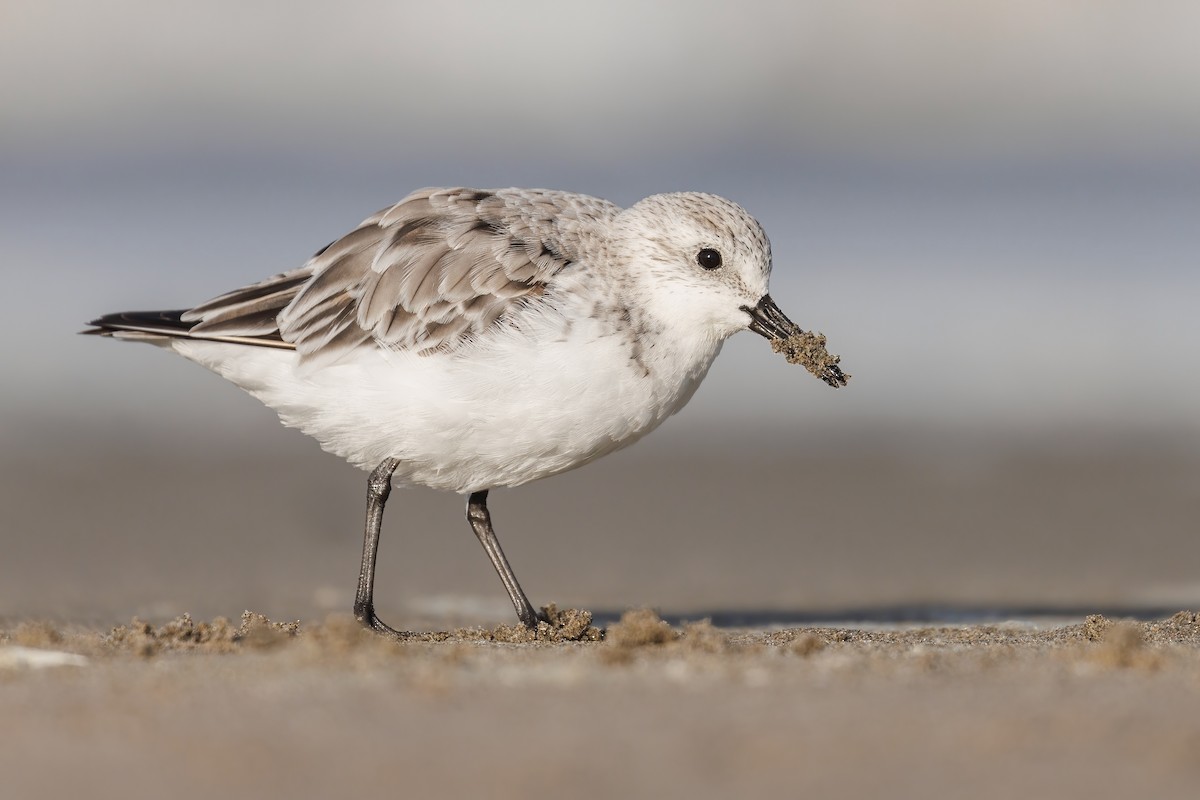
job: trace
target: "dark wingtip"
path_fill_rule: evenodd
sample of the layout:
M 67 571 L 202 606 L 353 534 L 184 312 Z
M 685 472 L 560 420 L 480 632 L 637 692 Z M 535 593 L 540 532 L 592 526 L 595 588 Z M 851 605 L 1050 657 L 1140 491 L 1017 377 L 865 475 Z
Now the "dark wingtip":
M 107 314 L 88 321 L 85 325 L 90 326 L 85 330 L 79 332 L 82 334 L 89 334 L 100 333 L 111 328 L 119 322 L 119 318 L 123 315 L 122 314 Z
M 88 323 L 92 327 L 79 332 L 82 334 L 126 338 L 123 334 L 143 340 L 155 340 L 163 338 L 187 338 L 286 349 L 296 349 L 292 343 L 283 341 L 277 334 L 273 335 L 224 335 L 208 331 L 194 332 L 195 322 L 182 320 L 185 310 L 165 310 L 144 312 L 120 312 L 104 315 Z
M 186 310 L 163 310 L 161 311 L 134 311 L 105 314 L 87 323 L 96 330 L 90 329 L 80 332 L 101 334 L 119 331 L 136 331 L 161 333 L 167 335 L 177 335 L 184 334 L 192 327 L 192 323 L 183 321 L 182 316 Z
M 86 323 L 89 327 L 83 330 L 78 331 L 79 335 L 111 336 L 117 328 L 117 320 L 122 314 L 107 314 L 89 321 Z

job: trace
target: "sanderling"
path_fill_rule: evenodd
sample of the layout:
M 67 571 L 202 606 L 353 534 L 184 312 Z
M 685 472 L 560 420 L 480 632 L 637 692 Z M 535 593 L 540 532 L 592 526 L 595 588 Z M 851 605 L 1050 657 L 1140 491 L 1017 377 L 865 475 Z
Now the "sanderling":
M 243 388 L 333 453 L 370 472 L 363 554 L 353 613 L 362 624 L 381 633 L 403 636 L 377 618 L 373 602 L 375 562 L 384 507 L 392 486 L 418 484 L 468 495 L 467 518 L 501 578 L 523 625 L 536 628 L 539 617 L 514 575 L 495 535 L 486 503 L 489 489 L 515 486 L 575 468 L 638 440 L 687 404 L 727 338 L 747 328 L 796 353 L 807 335 L 783 314 L 768 295 L 771 249 L 761 225 L 737 204 L 709 193 L 655 194 L 624 210 L 602 199 L 554 190 L 422 189 L 365 220 L 359 227 L 318 252 L 307 264 L 185 310 L 113 313 L 93 321 L 89 333 L 150 342 L 173 350 Z M 811 370 L 836 388 L 847 380 L 832 357 Z

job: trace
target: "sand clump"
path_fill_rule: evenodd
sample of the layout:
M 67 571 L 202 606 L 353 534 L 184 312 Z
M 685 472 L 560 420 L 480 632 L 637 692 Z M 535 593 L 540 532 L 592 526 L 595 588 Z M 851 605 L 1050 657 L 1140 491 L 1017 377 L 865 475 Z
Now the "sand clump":
M 601 653 L 601 661 L 611 664 L 627 663 L 640 654 L 660 654 L 689 657 L 718 656 L 746 649 L 735 643 L 729 634 L 713 625 L 709 619 L 684 623 L 678 631 L 651 609 L 636 609 L 624 613 L 620 619 L 606 630 L 604 638 L 605 646 Z
M 349 613 L 336 613 L 329 615 L 319 622 L 304 624 L 298 633 L 296 639 L 306 657 L 313 662 L 347 663 L 355 658 L 365 663 L 375 659 L 387 660 L 396 658 L 403 643 L 365 628 Z
M 824 639 L 816 633 L 811 631 L 797 631 L 795 636 L 783 646 L 786 651 L 797 656 L 806 657 L 825 649 L 827 645 Z
M 1080 657 L 1083 661 L 1100 667 L 1141 670 L 1157 670 L 1165 667 L 1171 659 L 1184 652 L 1183 648 L 1200 646 L 1200 612 L 1180 611 L 1168 619 L 1143 623 L 1123 620 L 1111 620 L 1101 615 L 1093 615 L 1086 618 L 1079 630 L 1080 636 L 1089 643 Z
M 559 610 L 554 603 L 542 607 L 544 620 L 540 621 L 536 629 L 530 629 L 520 625 L 500 625 L 489 631 L 478 631 L 467 629 L 456 633 L 465 638 L 478 638 L 497 642 L 516 643 L 546 642 L 553 643 L 597 641 L 603 639 L 603 632 L 592 624 L 593 618 L 591 612 L 585 610 L 571 609 Z
M 1157 651 L 1148 648 L 1142 625 L 1130 622 L 1119 622 L 1112 625 L 1106 630 L 1094 655 L 1095 660 L 1100 664 L 1111 667 L 1153 669 L 1161 665 L 1161 654 Z
M 19 646 L 44 649 L 53 649 L 61 646 L 65 638 L 64 633 L 51 623 L 44 621 L 27 621 L 19 624 L 6 639 L 8 643 Z
M 115 650 L 132 652 L 144 656 L 151 656 L 164 651 L 193 650 L 221 653 L 232 652 L 238 648 L 269 649 L 294 637 L 299 633 L 300 622 L 279 623 L 273 622 L 263 615 L 246 610 L 237 626 L 225 617 L 217 617 L 211 622 L 196 622 L 186 613 L 158 627 L 135 618 L 130 624 L 114 628 L 104 642 Z
M 675 630 L 655 612 L 649 609 L 639 609 L 625 612 L 619 621 L 608 628 L 606 640 L 612 647 L 622 649 L 631 649 L 664 644 L 674 641 L 680 636 Z
M 684 624 L 678 642 L 692 652 L 701 653 L 721 654 L 736 649 L 728 634 L 713 625 L 710 619 L 705 619 Z
M 829 353 L 826 347 L 826 337 L 819 333 L 802 331 L 782 339 L 772 339 L 770 343 L 774 352 L 784 354 L 788 363 L 802 365 L 812 374 L 834 388 L 839 388 L 846 385 L 851 376 L 840 369 L 840 356 Z

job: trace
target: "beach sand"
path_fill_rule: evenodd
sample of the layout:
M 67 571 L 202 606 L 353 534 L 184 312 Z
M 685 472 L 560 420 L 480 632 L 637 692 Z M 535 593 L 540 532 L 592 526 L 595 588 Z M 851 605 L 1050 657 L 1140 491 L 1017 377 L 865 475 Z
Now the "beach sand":
M 807 628 L 755 631 L 719 629 L 704 621 L 672 627 L 647 610 L 609 624 L 603 641 L 504 643 L 491 631 L 459 631 L 399 644 L 362 632 L 348 615 L 298 627 L 180 620 L 159 626 L 124 626 L 114 634 L 26 623 L 4 634 L 11 642 L 87 654 L 87 666 L 0 671 L 5 796 L 333 797 L 355 793 L 415 797 L 642 796 L 681 797 L 776 796 L 901 797 L 1190 797 L 1200 779 L 1200 617 L 1186 612 L 1155 623 L 1116 622 L 1096 615 L 1079 624 L 1045 628 L 1010 624 L 895 629 Z
M 594 618 L 561 611 L 559 627 L 533 642 L 511 623 L 512 610 L 462 517 L 461 499 L 420 491 L 394 493 L 385 523 L 377 599 L 384 621 L 429 634 L 398 643 L 361 633 L 348 615 L 358 558 L 364 477 L 281 433 L 262 448 L 150 447 L 81 441 L 68 459 L 33 448 L 6 451 L 0 602 L 0 797 L 331 797 L 358 794 L 408 797 L 829 796 L 853 798 L 1194 797 L 1200 782 L 1200 517 L 1200 459 L 1159 446 L 972 449 L 968 454 L 848 445 L 706 450 L 671 442 L 492 498 L 498 534 L 533 600 L 592 611 Z M 19 648 L 84 655 L 87 664 L 36 667 Z

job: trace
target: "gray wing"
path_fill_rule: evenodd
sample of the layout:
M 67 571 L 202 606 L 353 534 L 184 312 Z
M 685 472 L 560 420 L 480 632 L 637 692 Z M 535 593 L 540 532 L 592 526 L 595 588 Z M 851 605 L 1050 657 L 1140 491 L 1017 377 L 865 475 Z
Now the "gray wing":
M 454 349 L 475 338 L 524 303 L 536 302 L 553 276 L 582 259 L 587 242 L 598 236 L 597 225 L 619 211 L 609 202 L 581 195 L 540 190 L 481 190 L 458 188 L 420 190 L 364 221 L 359 227 L 320 252 L 304 267 L 214 299 L 183 314 L 183 320 L 194 323 L 190 333 L 210 337 L 267 337 L 293 346 L 305 360 L 333 360 L 364 343 L 421 353 Z

